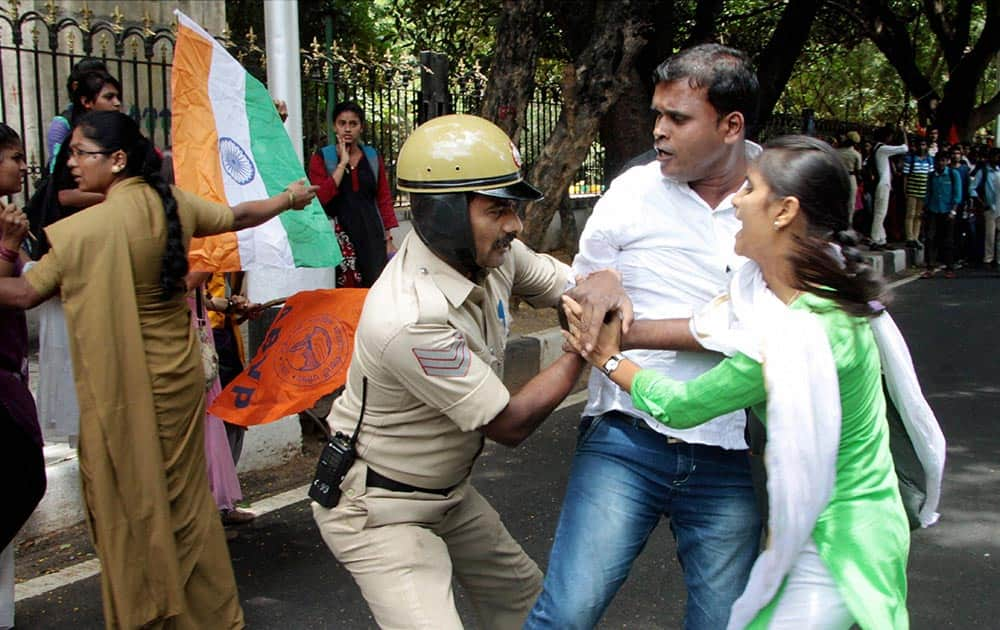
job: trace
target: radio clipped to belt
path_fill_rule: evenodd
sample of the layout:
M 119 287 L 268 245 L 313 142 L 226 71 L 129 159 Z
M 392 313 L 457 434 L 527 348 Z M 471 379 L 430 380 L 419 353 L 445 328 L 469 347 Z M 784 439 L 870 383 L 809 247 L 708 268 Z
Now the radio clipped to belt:
M 367 378 L 364 376 L 362 384 L 362 401 L 359 419 L 353 434 L 349 439 L 345 433 L 339 431 L 334 435 L 330 437 L 321 454 L 318 462 L 315 476 L 310 486 L 308 496 L 324 508 L 333 508 L 338 504 L 341 494 L 340 485 L 356 459 L 356 444 L 365 412 L 367 393 Z

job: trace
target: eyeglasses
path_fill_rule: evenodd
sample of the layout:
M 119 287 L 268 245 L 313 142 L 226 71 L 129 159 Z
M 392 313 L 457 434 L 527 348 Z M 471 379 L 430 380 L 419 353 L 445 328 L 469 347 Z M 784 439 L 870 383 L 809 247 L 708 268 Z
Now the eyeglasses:
M 85 155 L 109 155 L 115 152 L 115 150 L 84 150 L 77 147 L 70 146 L 69 149 L 69 155 L 75 158 L 79 158 Z

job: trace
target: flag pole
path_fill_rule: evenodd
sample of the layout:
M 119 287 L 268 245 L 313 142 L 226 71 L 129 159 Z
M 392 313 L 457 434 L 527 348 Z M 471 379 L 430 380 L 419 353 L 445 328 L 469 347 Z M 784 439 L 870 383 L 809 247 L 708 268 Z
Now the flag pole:
M 285 125 L 299 160 L 303 162 L 302 103 L 301 90 L 301 74 L 298 11 L 298 2 L 283 0 L 264 0 L 267 74 L 267 86 L 272 98 L 285 100 L 288 110 L 288 116 Z

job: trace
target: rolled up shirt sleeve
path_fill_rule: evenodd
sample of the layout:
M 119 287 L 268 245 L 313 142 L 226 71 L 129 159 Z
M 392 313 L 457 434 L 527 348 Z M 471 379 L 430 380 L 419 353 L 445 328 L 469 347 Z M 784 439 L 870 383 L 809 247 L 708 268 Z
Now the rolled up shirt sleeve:
M 406 389 L 426 405 L 443 413 L 463 431 L 472 431 L 486 425 L 502 412 L 509 402 L 511 396 L 503 383 L 486 362 L 473 351 L 461 333 L 452 327 L 439 325 L 411 324 L 403 329 L 387 343 L 381 356 L 381 361 Z
M 518 240 L 512 242 L 512 253 L 515 264 L 512 292 L 526 300 L 534 307 L 556 306 L 560 297 L 565 290 L 572 273 L 569 266 L 550 256 L 536 253 Z

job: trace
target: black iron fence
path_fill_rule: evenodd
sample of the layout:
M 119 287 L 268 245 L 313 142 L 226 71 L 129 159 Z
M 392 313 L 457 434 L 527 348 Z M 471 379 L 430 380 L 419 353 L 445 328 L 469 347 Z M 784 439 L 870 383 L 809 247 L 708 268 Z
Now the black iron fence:
M 177 25 L 155 25 L 147 15 L 141 21 L 129 21 L 116 9 L 113 15 L 97 19 L 88 11 L 79 12 L 80 18 L 60 15 L 55 2 L 50 0 L 43 11 L 15 12 L 16 2 L 0 12 L 0 119 L 21 131 L 30 164 L 21 203 L 31 194 L 33 186 L 50 157 L 46 152 L 46 134 L 51 120 L 69 105 L 65 85 L 72 66 L 84 57 L 99 57 L 122 83 L 123 110 L 134 118 L 158 147 L 171 146 L 170 77 Z M 420 58 L 380 56 L 339 49 L 336 43 L 324 47 L 314 41 L 302 52 L 303 146 L 307 154 L 328 143 L 332 127 L 330 114 L 336 101 L 356 100 L 366 111 L 367 139 L 381 153 L 393 182 L 399 147 L 421 119 L 440 112 L 478 113 L 486 80 L 479 68 L 450 63 L 438 55 L 423 53 Z M 530 101 L 519 145 L 527 170 L 539 157 L 561 114 L 562 102 L 559 86 L 539 85 Z M 595 141 L 569 190 L 571 195 L 596 195 L 604 191 L 604 148 Z M 262 78 L 267 59 L 252 29 L 234 41 L 226 30 L 217 38 L 255 75 Z M 804 127 L 803 115 L 775 114 L 757 136 L 763 139 L 784 133 L 800 133 Z M 856 127 L 840 121 L 816 120 L 804 123 L 818 135 L 833 135 Z
M 423 52 L 420 58 L 395 58 L 342 50 L 334 43 L 326 48 L 314 41 L 303 55 L 304 134 L 307 153 L 328 143 L 332 130 L 331 111 L 335 103 L 344 100 L 354 100 L 366 111 L 366 141 L 375 146 L 384 160 L 392 183 L 399 149 L 411 130 L 426 116 L 441 113 L 479 113 L 487 78 L 478 67 L 459 63 L 453 67 L 438 55 Z M 529 171 L 539 157 L 560 116 L 562 104 L 559 86 L 538 86 L 531 98 L 519 143 L 525 171 Z M 595 142 L 570 191 L 571 195 L 598 194 L 603 191 L 603 147 Z M 447 76 L 442 82 L 436 82 L 433 77 L 440 74 Z M 397 203 L 404 203 L 404 197 L 396 194 Z

